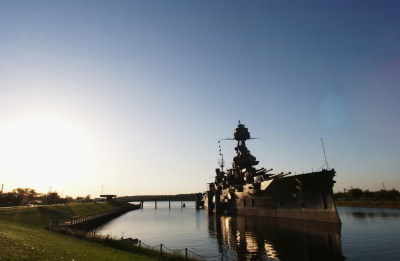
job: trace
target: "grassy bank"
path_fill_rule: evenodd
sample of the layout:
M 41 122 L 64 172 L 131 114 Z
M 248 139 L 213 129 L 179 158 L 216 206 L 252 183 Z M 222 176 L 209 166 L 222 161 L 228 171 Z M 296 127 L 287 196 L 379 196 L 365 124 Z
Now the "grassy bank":
M 335 202 L 337 206 L 354 207 L 367 207 L 386 208 L 396 208 L 400 209 L 400 201 L 375 201 L 361 200 L 353 201 L 339 200 Z
M 107 210 L 119 207 L 125 203 L 120 203 L 117 205 L 102 203 L 96 204 L 91 203 L 87 204 L 56 205 L 50 206 L 0 208 L 0 259 L 21 259 L 44 260 L 56 259 L 61 260 L 120 260 L 154 260 L 155 258 L 140 252 L 132 253 L 132 251 L 122 250 L 117 245 L 113 247 L 94 241 L 59 232 L 46 229 L 50 219 L 57 217 L 69 217 L 88 214 Z

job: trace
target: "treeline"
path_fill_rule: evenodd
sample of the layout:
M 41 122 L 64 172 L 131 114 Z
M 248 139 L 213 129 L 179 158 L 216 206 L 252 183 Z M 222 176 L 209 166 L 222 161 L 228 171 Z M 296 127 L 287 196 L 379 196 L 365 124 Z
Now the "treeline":
M 69 203 L 73 201 L 91 201 L 91 195 L 87 195 L 86 197 L 78 197 L 74 198 L 70 196 L 61 197 L 57 192 L 50 192 L 45 194 L 43 193 L 38 193 L 35 189 L 25 188 L 18 188 L 9 192 L 0 194 L 0 206 L 20 206 L 30 204 L 65 204 Z
M 362 200 L 383 201 L 393 201 L 400 200 L 400 192 L 394 189 L 390 190 L 386 190 L 382 189 L 383 190 L 375 191 L 363 190 L 359 188 L 354 188 L 347 190 L 347 191 L 334 193 L 334 198 L 337 200 Z

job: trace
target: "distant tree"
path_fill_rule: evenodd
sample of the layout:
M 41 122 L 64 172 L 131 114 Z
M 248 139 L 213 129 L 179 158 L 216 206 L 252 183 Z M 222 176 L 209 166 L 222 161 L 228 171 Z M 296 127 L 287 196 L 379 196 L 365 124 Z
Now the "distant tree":
M 89 194 L 85 197 L 85 201 L 90 201 L 91 199 L 91 194 Z
M 57 201 L 60 203 L 68 204 L 69 203 L 73 201 L 73 198 L 67 195 L 65 198 L 61 198 Z
M 73 198 L 72 197 L 67 195 L 65 198 L 66 202 L 69 203 L 73 201 Z
M 376 192 L 376 198 L 379 200 L 396 200 L 400 195 L 399 191 L 398 191 L 393 188 L 394 189 L 387 191 L 389 190 L 383 190 L 383 189 L 378 192 Z
M 0 202 L 2 203 L 14 205 L 19 205 L 18 202 L 17 195 L 15 191 L 15 190 L 12 191 L 7 193 L 3 193 Z
M 53 193 L 49 193 L 43 196 L 42 201 L 43 199 L 43 203 L 48 204 L 52 204 L 61 203 L 60 201 L 60 197 L 58 193 L 59 192 L 51 192 Z
M 81 201 L 84 200 L 84 197 L 80 196 L 77 196 L 76 199 L 77 200 Z
M 364 190 L 363 194 L 363 198 L 366 199 L 373 199 L 375 195 L 375 193 L 368 190 Z
M 11 202 L 15 205 L 23 205 L 28 202 L 30 201 L 28 200 L 32 197 L 31 190 L 32 189 L 26 188 L 17 188 L 12 191 L 12 195 Z M 33 198 L 36 194 L 36 191 L 35 193 L 33 189 L 34 195 L 33 193 Z
M 342 198 L 346 198 L 346 194 L 342 192 L 336 192 L 338 193 L 334 193 L 334 198 L 337 199 Z
M 395 200 L 399 199 L 400 195 L 400 192 L 394 189 L 394 188 L 387 194 L 389 194 L 388 197 L 389 200 Z
M 356 200 L 360 199 L 363 195 L 363 191 L 361 189 L 357 188 L 351 188 L 353 189 L 349 189 L 347 193 L 348 198 L 352 200 Z
M 1 203 L 5 203 L 13 205 L 24 205 L 24 204 L 33 202 L 38 196 L 39 195 L 34 189 L 26 188 L 18 188 L 16 189 L 15 189 L 10 192 L 3 194 L 0 201 Z
M 36 195 L 34 203 L 35 201 L 36 203 L 38 199 L 39 201 L 39 199 L 43 201 L 44 194 L 42 193 L 37 193 L 37 197 Z

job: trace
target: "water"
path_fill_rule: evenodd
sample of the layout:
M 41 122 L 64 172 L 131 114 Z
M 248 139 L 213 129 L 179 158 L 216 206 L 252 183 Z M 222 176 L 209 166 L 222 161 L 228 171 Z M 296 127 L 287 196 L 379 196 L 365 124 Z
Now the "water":
M 153 246 L 161 244 L 171 249 L 182 249 L 187 248 L 194 253 L 207 257 L 218 256 L 206 260 L 220 260 L 222 253 L 228 257 L 237 260 L 400 260 L 400 210 L 394 209 L 338 207 L 338 211 L 342 222 L 342 226 L 329 223 L 258 217 L 228 216 L 215 217 L 202 210 L 196 210 L 193 202 L 186 202 L 186 208 L 181 208 L 181 202 L 171 202 L 171 209 L 168 209 L 168 202 L 158 202 L 156 210 L 153 202 L 146 202 L 142 210 L 131 211 L 115 219 L 97 230 L 103 234 L 115 237 L 129 237 L 138 238 L 148 245 Z

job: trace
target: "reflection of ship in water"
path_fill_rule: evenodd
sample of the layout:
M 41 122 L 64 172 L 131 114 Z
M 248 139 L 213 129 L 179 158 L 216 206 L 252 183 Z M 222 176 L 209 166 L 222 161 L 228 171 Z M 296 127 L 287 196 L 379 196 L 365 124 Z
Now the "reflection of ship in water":
M 209 215 L 209 230 L 215 232 L 218 244 L 219 251 L 229 257 L 239 260 L 340 260 L 345 260 L 341 251 L 341 224 L 301 220 L 275 218 L 240 216 L 221 216 Z
M 391 212 L 394 210 L 392 209 L 378 209 L 380 208 L 374 209 L 369 209 L 368 207 L 366 212 L 364 208 L 355 207 L 356 211 L 346 212 L 344 210 L 344 214 L 348 216 L 352 216 L 355 219 L 362 220 L 366 219 L 370 219 L 372 220 L 376 218 L 383 219 L 383 220 L 388 219 L 399 218 L 400 216 L 400 211 L 395 212 Z M 352 209 L 351 207 L 347 207 L 343 209 Z

